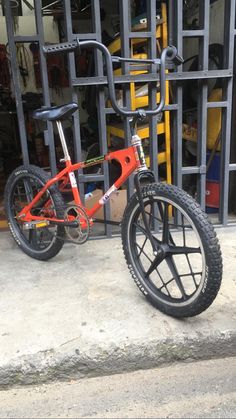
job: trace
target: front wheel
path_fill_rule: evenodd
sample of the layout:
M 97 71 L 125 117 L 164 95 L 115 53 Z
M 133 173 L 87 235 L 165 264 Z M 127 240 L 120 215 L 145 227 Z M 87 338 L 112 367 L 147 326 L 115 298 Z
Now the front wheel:
M 122 240 L 124 253 L 128 266 L 136 284 L 150 302 L 157 308 L 163 312 L 174 317 L 188 317 L 197 315 L 208 308 L 216 297 L 220 287 L 222 276 L 222 261 L 220 247 L 215 232 L 206 215 L 201 209 L 198 203 L 184 191 L 172 185 L 160 184 L 150 184 L 142 188 L 142 193 L 146 216 L 158 251 L 155 255 L 144 225 L 137 194 L 134 194 L 126 208 L 122 225 Z

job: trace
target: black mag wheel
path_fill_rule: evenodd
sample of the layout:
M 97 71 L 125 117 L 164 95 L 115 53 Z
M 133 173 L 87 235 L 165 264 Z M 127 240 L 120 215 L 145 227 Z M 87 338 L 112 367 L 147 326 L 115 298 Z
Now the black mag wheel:
M 5 189 L 5 194 L 4 199 L 7 218 L 12 235 L 19 246 L 26 254 L 36 259 L 43 260 L 47 260 L 55 256 L 61 249 L 63 245 L 64 226 L 51 225 L 41 228 L 34 228 L 26 229 L 24 225 L 17 216 L 27 203 L 31 201 L 42 188 L 49 178 L 48 174 L 42 169 L 32 165 L 27 166 L 21 166 L 14 170 L 8 179 Z M 56 186 L 53 186 L 43 194 L 40 200 L 31 210 L 31 214 L 37 216 L 64 218 L 64 202 L 62 197 Z
M 158 255 L 155 256 L 145 229 L 137 195 L 133 195 L 125 211 L 122 227 L 122 240 L 124 253 L 128 266 L 136 284 L 150 302 L 157 308 L 163 312 L 174 317 L 188 317 L 197 315 L 209 307 L 215 298 L 219 290 L 222 277 L 222 261 L 220 247 L 215 232 L 206 215 L 201 209 L 198 203 L 184 191 L 172 185 L 162 184 L 150 184 L 142 188 L 146 216 L 155 241 L 159 248 Z

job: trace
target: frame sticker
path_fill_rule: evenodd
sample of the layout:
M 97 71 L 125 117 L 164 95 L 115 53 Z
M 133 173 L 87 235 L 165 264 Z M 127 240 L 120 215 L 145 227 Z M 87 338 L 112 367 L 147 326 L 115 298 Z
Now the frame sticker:
M 72 188 L 77 188 L 77 184 L 74 172 L 70 172 L 69 175 L 70 180 Z
M 106 203 L 110 198 L 111 194 L 116 191 L 117 191 L 117 187 L 116 189 L 115 185 L 112 185 L 110 189 L 100 198 L 99 203 L 102 205 L 106 204 Z

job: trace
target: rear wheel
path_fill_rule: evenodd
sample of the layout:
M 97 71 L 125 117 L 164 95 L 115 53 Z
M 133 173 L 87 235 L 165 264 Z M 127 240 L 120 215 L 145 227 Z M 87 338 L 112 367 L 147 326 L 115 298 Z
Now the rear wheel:
M 222 275 L 222 262 L 219 244 L 212 226 L 196 201 L 186 193 L 175 186 L 163 184 L 151 184 L 142 188 L 142 192 L 146 216 L 155 242 L 159 250 L 157 256 L 154 253 L 144 225 L 137 195 L 134 194 L 125 211 L 122 228 L 122 238 L 124 254 L 131 273 L 138 287 L 152 304 L 165 313 L 175 317 L 187 317 L 196 315 L 208 308 L 215 298 L 220 287 Z
M 17 214 L 30 202 L 48 181 L 49 177 L 45 171 L 35 166 L 32 165 L 28 166 L 21 166 L 15 169 L 8 179 L 5 190 L 5 205 L 7 218 L 11 232 L 15 240 L 24 252 L 35 259 L 46 260 L 55 256 L 61 249 L 63 245 L 64 227 L 55 225 L 49 225 L 45 227 L 26 229 L 23 222 L 17 218 Z M 44 194 L 31 210 L 31 214 L 35 216 L 56 217 L 60 219 L 64 219 L 64 202 L 62 197 L 56 186 L 51 186 Z

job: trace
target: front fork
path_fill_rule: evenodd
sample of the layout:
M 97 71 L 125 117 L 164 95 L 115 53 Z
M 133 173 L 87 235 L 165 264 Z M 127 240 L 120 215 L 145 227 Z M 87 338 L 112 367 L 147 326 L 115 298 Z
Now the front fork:
M 160 250 L 160 247 L 153 237 L 148 221 L 143 200 L 142 192 L 141 187 L 142 180 L 147 180 L 148 178 L 149 183 L 155 183 L 156 181 L 155 176 L 153 172 L 147 168 L 146 163 L 145 156 L 143 150 L 142 143 L 140 138 L 137 134 L 133 134 L 131 140 L 132 145 L 136 147 L 137 154 L 137 158 L 139 161 L 139 166 L 137 172 L 134 177 L 134 183 L 142 215 L 143 221 L 148 239 L 149 239 L 152 246 L 154 256 L 158 255 L 158 251 Z

